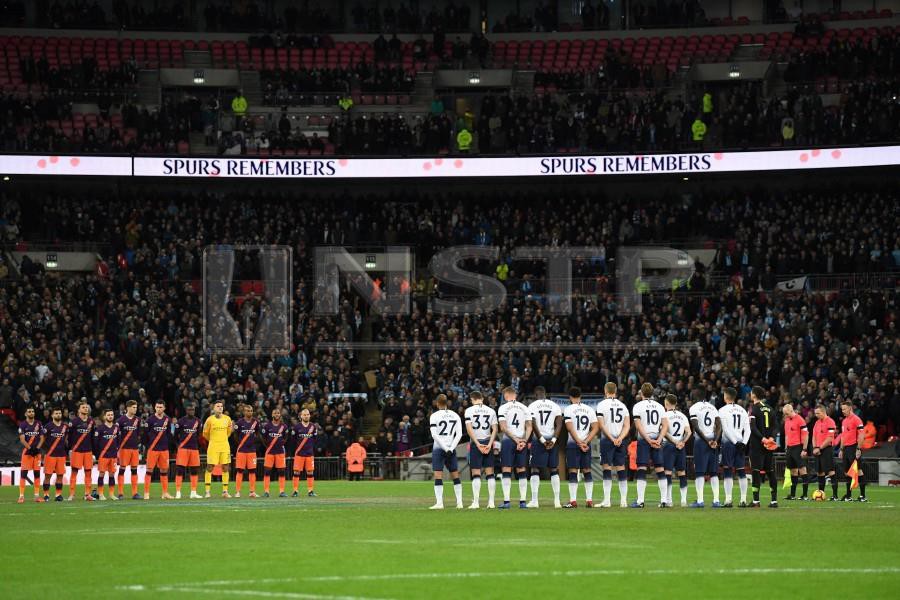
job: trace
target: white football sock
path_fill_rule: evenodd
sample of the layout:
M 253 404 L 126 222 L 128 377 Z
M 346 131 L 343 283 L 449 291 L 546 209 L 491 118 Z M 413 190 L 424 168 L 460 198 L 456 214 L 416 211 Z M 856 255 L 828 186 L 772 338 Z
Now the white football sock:
M 627 479 L 619 480 L 619 489 L 620 497 L 621 501 L 627 501 L 628 485 Z
M 658 485 L 660 493 L 661 502 L 669 502 L 668 497 L 668 481 L 665 477 L 658 479 Z
M 527 495 L 528 481 L 524 477 L 519 479 L 518 478 L 519 496 L 520 501 L 526 501 Z
M 551 483 L 551 488 L 553 492 L 554 498 L 554 503 L 559 503 L 560 499 L 560 476 L 557 474 L 553 474 L 550 479 Z
M 591 501 L 593 500 L 593 493 L 594 481 L 584 481 L 586 500 Z
M 612 479 L 604 479 L 603 482 L 604 503 L 611 503 Z
M 646 479 L 637 479 L 637 501 L 639 504 L 644 502 L 646 486 Z
M 680 491 L 681 501 L 683 503 L 687 503 L 688 491 L 688 487 L 689 486 L 685 485 L 680 487 Z
M 443 505 L 443 486 L 434 485 L 434 491 L 437 505 Z
M 481 477 L 476 477 L 472 479 L 471 483 L 473 498 L 474 503 L 480 503 Z
M 703 476 L 698 476 L 695 480 L 695 486 L 697 497 L 696 501 L 699 503 L 704 503 L 704 485 L 705 481 Z
M 495 500 L 496 482 L 496 477 L 492 474 L 488 476 L 487 486 L 488 490 L 488 500 L 489 504 L 494 504 Z
M 569 497 L 570 501 L 577 501 L 577 482 L 568 482 L 569 493 Z
M 719 502 L 719 481 L 718 476 L 710 476 L 710 483 L 712 490 L 713 502 Z
M 732 503 L 732 497 L 733 487 L 734 481 L 732 477 L 726 477 L 723 482 L 724 488 L 725 503 Z
M 456 499 L 457 505 L 461 505 L 463 501 L 463 487 L 461 482 L 453 485 L 454 492 Z
M 740 477 L 738 481 L 739 482 L 739 486 L 741 498 L 741 502 L 746 503 L 746 499 L 748 488 L 748 481 L 746 477 Z
M 538 502 L 540 479 L 539 475 L 532 475 L 530 480 L 531 488 L 531 498 L 532 502 Z
M 502 492 L 503 494 L 504 502 L 509 502 L 510 500 L 511 482 L 511 478 L 507 477 L 503 477 L 501 481 Z

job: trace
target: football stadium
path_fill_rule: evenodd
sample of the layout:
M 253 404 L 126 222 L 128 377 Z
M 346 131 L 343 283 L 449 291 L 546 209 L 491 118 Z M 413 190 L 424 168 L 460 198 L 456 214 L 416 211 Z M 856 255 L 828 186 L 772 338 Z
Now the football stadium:
M 3 533 L 0 597 L 375 600 L 548 597 L 897 598 L 900 572 L 900 0 L 9 0 L 0 3 L 0 514 Z

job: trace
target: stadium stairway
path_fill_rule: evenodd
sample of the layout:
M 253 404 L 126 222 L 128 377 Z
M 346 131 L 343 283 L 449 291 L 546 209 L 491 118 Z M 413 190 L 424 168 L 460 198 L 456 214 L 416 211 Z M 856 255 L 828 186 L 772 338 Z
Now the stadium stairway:
M 260 72 L 255 70 L 249 70 L 241 69 L 239 75 L 241 89 L 250 107 L 259 106 L 263 105 L 263 96 L 260 76 Z
M 531 96 L 534 92 L 534 88 L 535 70 L 516 70 L 514 74 L 514 84 L 513 88 L 517 96 L 519 95 Z
M 184 60 L 185 68 L 210 68 L 213 66 L 211 54 L 208 50 L 190 50 L 184 52 Z
M 434 96 L 433 76 L 433 72 L 427 71 L 416 73 L 415 86 L 412 94 L 411 103 L 413 104 L 428 105 Z
M 137 80 L 138 90 L 138 97 L 139 103 L 145 106 L 157 106 L 161 104 L 161 86 L 159 76 L 159 70 L 155 69 L 143 69 L 139 71 Z
M 206 135 L 202 132 L 191 131 L 189 137 L 189 145 L 192 154 L 205 155 L 212 155 L 217 154 L 219 148 L 215 145 L 210 146 L 206 145 Z
M 381 407 L 375 402 L 371 402 L 367 405 L 366 412 L 359 433 L 367 439 L 378 436 L 383 420 L 383 413 Z

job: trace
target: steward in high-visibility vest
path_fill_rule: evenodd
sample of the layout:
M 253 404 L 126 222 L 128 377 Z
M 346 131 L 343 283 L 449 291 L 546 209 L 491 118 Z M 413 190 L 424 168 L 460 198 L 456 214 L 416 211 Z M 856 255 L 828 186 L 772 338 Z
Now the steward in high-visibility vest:
M 707 131 L 707 128 L 704 122 L 698 117 L 693 123 L 691 128 L 692 134 L 692 138 L 694 142 L 702 142 L 704 138 Z
M 463 152 L 467 152 L 469 149 L 473 138 L 471 133 L 467 129 L 463 128 L 458 133 L 456 138 L 459 151 Z
M 232 112 L 237 116 L 242 116 L 246 114 L 248 107 L 248 103 L 245 97 L 239 92 L 237 96 L 234 97 L 231 104 Z

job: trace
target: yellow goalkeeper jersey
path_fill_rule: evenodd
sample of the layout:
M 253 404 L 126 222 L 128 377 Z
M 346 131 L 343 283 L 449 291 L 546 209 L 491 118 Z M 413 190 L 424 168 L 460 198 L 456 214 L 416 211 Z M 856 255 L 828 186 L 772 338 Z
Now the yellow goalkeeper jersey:
M 233 430 L 232 421 L 230 417 L 224 414 L 219 417 L 212 415 L 207 419 L 204 425 L 203 434 L 209 441 L 209 448 L 220 449 L 229 449 L 229 438 Z

